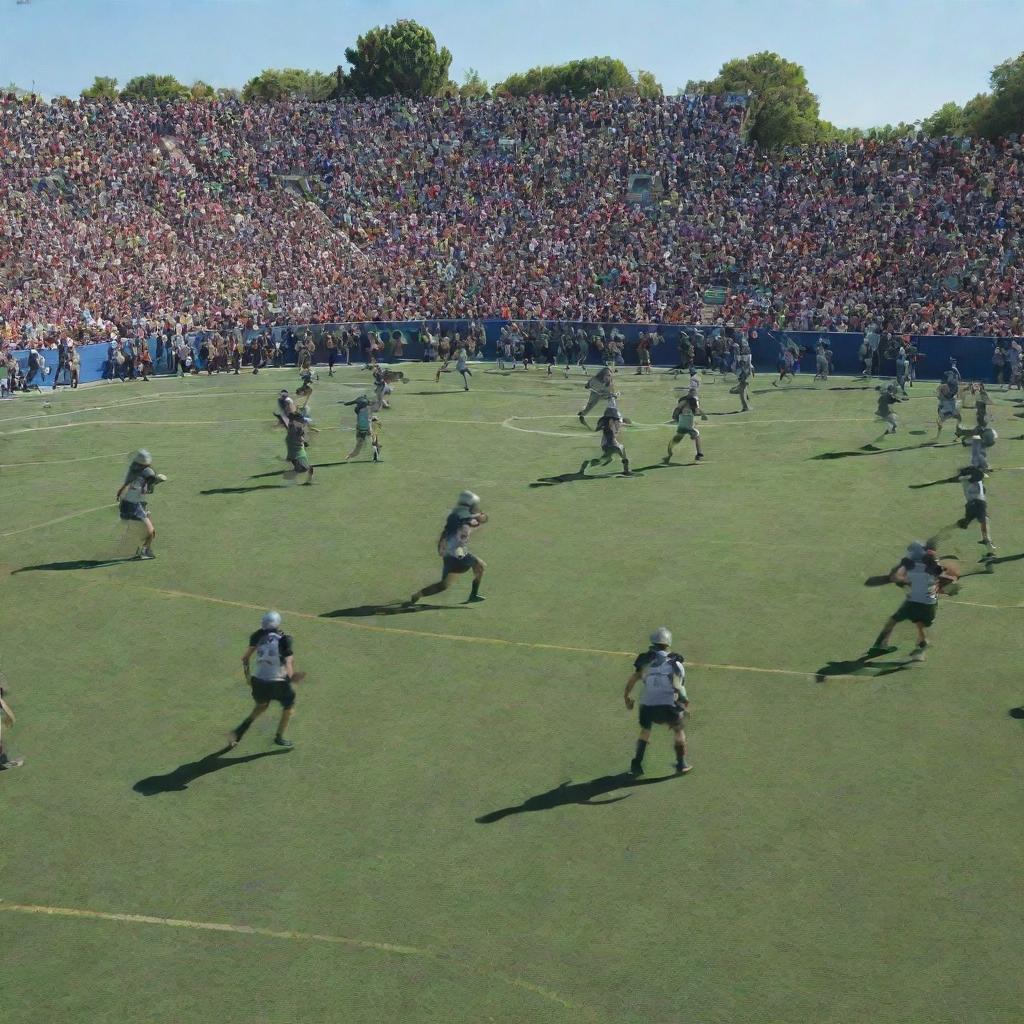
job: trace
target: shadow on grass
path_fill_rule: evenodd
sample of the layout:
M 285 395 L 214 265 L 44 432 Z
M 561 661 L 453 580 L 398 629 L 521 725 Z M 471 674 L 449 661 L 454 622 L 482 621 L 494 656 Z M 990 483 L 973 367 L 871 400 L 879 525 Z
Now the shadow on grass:
M 1010 709 L 1009 713 L 1010 717 L 1020 720 L 1024 719 L 1024 706 L 1014 708 Z
M 936 447 L 949 447 L 949 444 L 942 445 L 930 442 L 920 444 L 889 448 L 878 448 L 871 444 L 864 446 L 864 449 L 848 451 L 828 452 L 810 457 L 810 461 L 831 460 L 855 457 L 864 457 L 876 455 L 883 455 Z
M 249 479 L 260 479 L 276 477 L 282 477 L 290 470 L 284 469 L 251 475 Z M 339 460 L 341 461 L 319 464 L 312 464 L 314 469 L 330 468 L 338 466 L 353 464 L 346 460 Z M 201 493 L 221 493 L 211 491 Z
M 998 556 L 993 556 L 986 554 L 976 563 L 982 567 L 975 569 L 970 572 L 962 573 L 959 578 L 964 579 L 971 576 L 984 575 L 993 575 L 995 571 L 995 566 L 1000 564 L 1011 563 L 1017 561 L 1024 560 L 1024 552 L 1013 555 Z
M 229 758 L 224 756 L 231 748 L 226 747 L 195 761 L 182 764 L 169 773 L 151 776 L 140 780 L 133 785 L 133 790 L 144 796 L 152 796 L 162 793 L 183 791 L 187 789 L 190 783 L 203 776 L 234 766 L 273 756 L 290 753 L 290 749 L 275 749 L 242 756 Z
M 934 486 L 946 484 L 954 484 L 960 481 L 959 475 L 950 477 L 924 483 L 908 485 L 909 489 L 922 489 Z
M 279 485 L 273 485 L 266 484 L 260 485 L 206 489 L 199 492 L 202 495 L 239 494 L 269 490 L 279 490 L 284 489 Z
M 55 562 L 26 566 L 13 571 L 11 575 L 27 572 L 38 571 L 70 571 L 91 569 L 137 561 L 134 555 L 120 558 L 103 560 L 74 560 L 62 562 Z
M 434 610 L 458 610 L 460 605 L 444 605 L 424 603 L 410 604 L 403 602 L 392 602 L 385 604 L 369 604 L 339 609 L 321 614 L 320 617 L 328 618 L 343 617 L 364 617 L 409 614 Z
M 823 682 L 830 677 L 843 676 L 862 676 L 866 678 L 876 678 L 893 674 L 907 669 L 916 663 L 915 659 L 907 658 L 891 661 L 883 661 L 864 655 L 855 659 L 840 661 L 830 661 L 815 672 L 816 681 Z
M 619 802 L 633 795 L 628 793 L 602 800 L 596 798 L 620 789 L 633 788 L 652 785 L 682 777 L 675 774 L 653 778 L 636 778 L 626 772 L 616 775 L 608 775 L 575 784 L 567 781 L 548 791 L 526 798 L 521 804 L 489 812 L 475 819 L 477 823 L 487 824 L 496 822 L 506 817 L 523 813 L 548 810 L 571 804 L 586 806 L 600 806 Z
M 419 396 L 436 396 L 452 394 L 460 394 L 465 392 L 465 389 L 460 388 L 458 389 L 451 389 L 424 391 L 407 391 L 405 394 Z

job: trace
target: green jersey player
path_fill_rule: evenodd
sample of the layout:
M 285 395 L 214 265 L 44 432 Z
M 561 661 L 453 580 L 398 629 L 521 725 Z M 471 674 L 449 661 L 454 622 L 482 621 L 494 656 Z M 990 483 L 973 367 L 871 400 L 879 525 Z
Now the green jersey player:
M 696 451 L 695 460 L 700 461 L 704 459 L 700 433 L 695 426 L 695 417 L 702 414 L 696 394 L 687 394 L 680 398 L 672 414 L 672 418 L 676 425 L 676 431 L 674 437 L 669 441 L 667 454 L 662 461 L 666 466 L 670 463 L 675 446 L 685 437 L 691 438 L 694 442 Z

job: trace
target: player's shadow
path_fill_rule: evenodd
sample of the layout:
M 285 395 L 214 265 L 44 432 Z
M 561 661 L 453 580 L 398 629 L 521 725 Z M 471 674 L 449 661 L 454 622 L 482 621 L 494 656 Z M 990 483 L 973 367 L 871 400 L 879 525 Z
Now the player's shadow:
M 922 489 L 934 486 L 946 484 L 954 484 L 960 481 L 959 475 L 918 484 L 908 484 L 909 489 Z
M 810 457 L 810 461 L 832 460 L 855 457 L 863 457 L 879 455 L 883 455 L 934 447 L 943 447 L 930 442 L 920 444 L 889 448 L 876 448 L 872 445 L 864 446 L 870 450 L 860 450 L 829 452 Z
M 986 555 L 980 559 L 978 564 L 982 567 L 963 574 L 958 578 L 963 579 L 970 576 L 981 575 L 993 575 L 995 570 L 996 565 L 1014 562 L 1024 560 L 1024 552 L 1012 555 L 996 556 Z
M 597 798 L 618 790 L 651 785 L 682 777 L 674 774 L 652 778 L 636 778 L 629 774 L 622 774 L 601 776 L 585 782 L 575 783 L 566 781 L 550 790 L 527 798 L 520 804 L 492 811 L 474 819 L 477 823 L 490 824 L 512 815 L 553 809 L 571 804 L 586 806 L 600 806 L 619 802 L 630 797 L 629 793 L 604 799 Z
M 832 677 L 862 676 L 866 678 L 876 678 L 890 675 L 906 670 L 916 663 L 915 659 L 907 658 L 891 661 L 881 661 L 866 655 L 854 659 L 841 661 L 830 661 L 816 671 L 815 676 L 817 682 L 823 682 Z
M 418 396 L 436 396 L 452 394 L 459 394 L 464 393 L 465 389 L 461 388 L 456 389 L 435 390 L 427 391 L 408 391 L 406 394 Z
M 137 560 L 134 555 L 115 559 L 97 560 L 82 559 L 60 562 L 45 563 L 27 566 L 14 570 L 11 575 L 27 572 L 38 571 L 62 571 L 85 570 L 120 564 Z
M 231 758 L 223 756 L 232 748 L 225 747 L 217 751 L 195 761 L 182 764 L 167 774 L 150 776 L 139 780 L 132 787 L 134 791 L 144 796 L 153 796 L 161 793 L 183 791 L 187 789 L 190 783 L 201 777 L 221 770 L 267 757 L 290 753 L 290 749 L 273 749 Z
M 410 604 L 405 602 L 392 602 L 384 604 L 368 604 L 321 613 L 320 617 L 326 618 L 347 617 L 364 617 L 398 615 L 422 612 L 433 610 L 459 610 L 459 605 L 445 605 L 425 603 Z
M 261 479 L 277 477 L 282 477 L 290 470 L 284 469 L 251 475 L 249 479 Z M 341 460 L 336 462 L 317 464 L 312 464 L 314 469 L 330 468 L 340 466 L 353 464 L 345 460 Z M 212 491 L 202 493 L 221 493 Z
M 1021 706 L 1010 709 L 1009 713 L 1010 717 L 1014 718 L 1019 720 L 1024 719 L 1024 706 Z
M 613 474 L 609 474 L 589 475 L 577 472 L 573 472 L 545 478 L 541 478 L 529 484 L 529 488 L 537 488 L 554 486 L 560 484 L 585 481 L 593 481 L 622 475 L 621 473 Z
M 741 414 L 745 410 L 733 410 L 729 411 L 711 412 L 707 413 L 708 416 L 728 416 Z
M 206 489 L 198 492 L 203 495 L 240 494 L 268 490 L 281 490 L 283 486 L 279 485 L 262 484 L 258 485 Z

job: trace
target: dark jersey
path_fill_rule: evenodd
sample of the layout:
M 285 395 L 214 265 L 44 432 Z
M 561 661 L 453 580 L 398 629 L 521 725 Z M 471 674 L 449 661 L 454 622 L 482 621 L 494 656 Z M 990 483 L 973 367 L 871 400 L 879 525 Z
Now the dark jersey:
M 891 414 L 893 406 L 899 403 L 899 398 L 887 392 L 884 392 L 879 396 L 877 408 L 877 415 L 884 418 Z
M 255 649 L 255 664 L 252 671 L 253 678 L 269 682 L 285 679 L 284 665 L 287 658 L 293 655 L 292 637 L 275 629 L 261 629 L 250 635 L 249 646 Z

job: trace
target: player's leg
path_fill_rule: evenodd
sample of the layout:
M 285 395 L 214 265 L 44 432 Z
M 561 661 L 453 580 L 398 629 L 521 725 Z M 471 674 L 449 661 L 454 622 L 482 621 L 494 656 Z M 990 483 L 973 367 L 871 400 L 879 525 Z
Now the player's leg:
M 896 616 L 891 616 L 886 622 L 869 650 L 868 654 L 874 656 L 891 653 L 897 649 L 890 645 L 889 641 L 893 630 L 898 620 Z
M 667 453 L 662 461 L 665 465 L 669 464 L 675 447 L 680 439 L 681 435 L 677 433 L 675 433 L 668 443 Z
M 680 717 L 678 722 L 672 726 L 673 734 L 673 743 L 676 757 L 675 768 L 677 774 L 685 774 L 692 770 L 692 766 L 688 765 L 686 759 L 687 749 L 685 733 L 684 731 L 682 713 L 680 713 Z
M 700 461 L 704 459 L 704 455 L 701 438 L 699 431 L 694 430 L 691 435 L 693 439 L 696 453 L 695 458 L 696 461 Z
M 286 747 L 293 747 L 293 742 L 284 738 L 284 733 L 294 712 L 295 695 L 289 682 L 282 685 L 282 709 L 274 740 L 275 745 Z
M 631 762 L 629 772 L 634 776 L 643 776 L 643 761 L 651 734 L 650 725 L 647 721 L 646 709 L 641 704 L 640 711 L 641 727 L 636 744 L 634 756 Z
M 452 583 L 452 575 L 446 568 L 441 580 L 422 589 L 414 593 L 407 603 L 414 604 L 418 602 L 421 598 L 441 593 L 448 590 Z
M 144 530 L 144 538 L 142 543 L 137 552 L 137 557 L 141 559 L 150 559 L 155 558 L 152 548 L 152 543 L 156 536 L 156 532 L 149 515 L 145 515 L 139 520 Z
M 357 440 L 355 446 L 346 458 L 347 462 L 358 455 L 362 449 L 365 443 L 366 437 L 362 435 L 357 435 Z
M 269 698 L 265 701 L 261 700 L 257 701 L 251 713 L 234 729 L 229 734 L 229 747 L 234 747 L 239 743 L 255 720 L 263 714 L 268 708 L 270 703 Z
M 476 558 L 472 567 L 473 578 L 469 600 L 471 603 L 485 600 L 479 593 L 482 577 L 486 569 L 486 564 L 481 560 Z
M 622 464 L 622 471 L 624 475 L 632 475 L 632 472 L 630 468 L 630 463 L 624 446 L 620 446 L 618 451 Z

